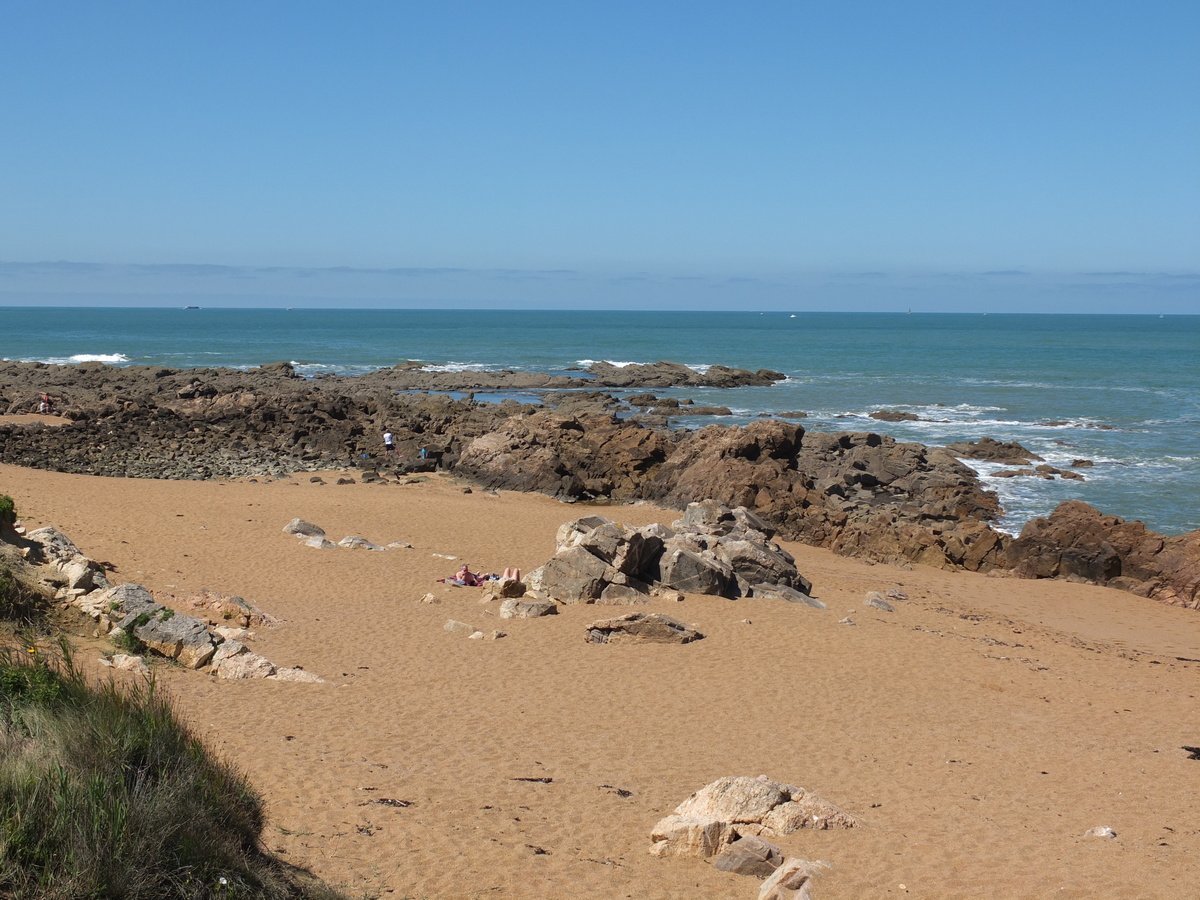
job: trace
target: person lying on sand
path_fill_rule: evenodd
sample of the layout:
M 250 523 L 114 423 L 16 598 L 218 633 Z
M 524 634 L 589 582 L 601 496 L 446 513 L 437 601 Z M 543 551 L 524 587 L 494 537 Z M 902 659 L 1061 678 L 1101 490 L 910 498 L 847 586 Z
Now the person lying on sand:
M 468 565 L 464 563 L 455 575 L 447 579 L 438 579 L 442 583 L 451 583 L 463 586 L 482 586 L 487 582 L 507 579 L 520 580 L 520 568 L 505 568 L 502 575 L 491 574 L 485 575 L 478 575 L 470 571 Z

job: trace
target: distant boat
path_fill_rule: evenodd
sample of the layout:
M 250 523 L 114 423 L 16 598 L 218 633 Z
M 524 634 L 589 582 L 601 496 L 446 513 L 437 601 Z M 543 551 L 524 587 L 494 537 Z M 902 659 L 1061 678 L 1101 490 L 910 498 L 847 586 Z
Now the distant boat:
M 796 315 L 791 313 L 790 318 L 796 318 Z
M 188 305 L 190 306 L 186 306 L 182 309 L 189 310 L 197 310 L 202 308 L 199 306 Z

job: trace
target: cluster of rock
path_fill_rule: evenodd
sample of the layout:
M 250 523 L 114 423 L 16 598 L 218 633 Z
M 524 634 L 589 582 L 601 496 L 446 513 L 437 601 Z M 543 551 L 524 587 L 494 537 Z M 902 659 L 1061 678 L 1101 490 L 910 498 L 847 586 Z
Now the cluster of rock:
M 781 374 L 712 368 L 702 374 L 674 363 L 618 367 L 600 363 L 585 375 L 543 375 L 541 387 L 558 392 L 559 409 L 512 401 L 485 403 L 414 391 L 512 387 L 533 373 L 435 373 L 410 363 L 368 375 L 300 379 L 287 363 L 278 363 L 247 372 L 227 370 L 0 363 L 0 411 L 33 412 L 41 392 L 50 392 L 69 421 L 60 427 L 0 425 L 0 462 L 88 474 L 170 478 L 259 477 L 351 466 L 365 467 L 363 480 L 379 466 L 380 436 L 385 427 L 394 433 L 398 455 L 388 464 L 400 473 L 436 467 L 489 488 L 541 492 L 567 500 L 648 501 L 679 509 L 699 497 L 752 510 L 783 537 L 873 560 L 982 571 L 1043 572 L 1048 566 L 1021 566 L 1007 552 L 1013 539 L 989 525 L 1000 513 L 997 497 L 956 457 L 1004 462 L 1041 476 L 1075 477 L 1076 473 L 1032 467 L 1043 461 L 1018 445 L 988 439 L 936 449 L 869 432 L 809 433 L 797 423 L 766 419 L 742 427 L 712 425 L 694 432 L 664 428 L 671 404 L 645 394 L 638 400 L 654 403 L 638 422 L 615 414 L 619 401 L 596 388 L 693 384 L 732 385 L 770 383 Z M 1194 599 L 1195 586 L 1175 582 L 1180 570 L 1161 553 L 1139 554 L 1134 569 L 1102 583 L 1153 582 L 1169 589 L 1162 594 Z M 1109 538 L 1093 528 L 1077 538 L 1098 542 L 1071 549 L 1095 557 Z
M 775 531 L 746 507 L 730 508 L 711 500 L 689 504 L 683 517 L 668 528 L 658 524 L 632 528 L 595 515 L 567 522 L 557 531 L 555 556 L 527 576 L 526 583 L 531 596 L 560 603 L 644 604 L 657 594 L 698 593 L 732 598 L 766 594 L 812 605 L 818 602 L 808 596 L 812 586 L 796 569 L 794 557 L 772 540 Z
M 448 632 L 466 635 L 469 639 L 480 640 L 497 640 L 507 636 L 506 632 L 500 631 L 486 632 L 462 621 L 451 619 L 445 623 L 444 629 Z
M 204 592 L 188 604 L 219 618 L 221 623 L 179 613 L 172 607 L 156 601 L 150 591 L 140 585 L 129 583 L 111 586 L 102 565 L 86 557 L 66 534 L 50 526 L 22 534 L 25 561 L 41 566 L 44 580 L 58 587 L 56 596 L 91 617 L 97 624 L 98 632 L 117 640 L 123 633 L 133 635 L 148 651 L 192 669 L 206 668 L 223 679 L 266 678 L 288 681 L 322 681 L 319 677 L 300 668 L 281 668 L 248 649 L 243 642 L 254 635 L 247 628 L 253 624 L 267 624 L 272 620 L 241 598 Z M 141 671 L 140 660 L 127 654 L 118 654 L 113 665 Z
M 357 535 L 347 536 L 335 543 L 327 538 L 325 530 L 321 527 L 297 517 L 293 519 L 283 527 L 282 532 L 295 535 L 307 546 L 319 549 L 357 549 L 373 551 L 383 551 L 395 549 L 412 549 L 412 545 L 406 542 L 394 541 L 384 545 L 377 544 Z
M 984 461 L 1017 466 L 1021 468 L 993 471 L 989 477 L 1038 477 L 1052 481 L 1056 476 L 1062 479 L 1084 481 L 1084 477 L 1078 472 L 1063 470 L 1045 463 L 1043 458 L 1016 442 L 999 442 L 991 438 L 985 437 L 977 441 L 949 443 L 946 448 L 959 458 Z M 1086 460 L 1075 460 L 1071 465 L 1076 468 L 1093 466 L 1093 462 Z
M 976 474 L 947 451 L 871 433 L 807 433 L 800 424 L 771 420 L 756 421 L 744 427 L 712 425 L 686 434 L 645 428 L 612 417 L 582 416 L 566 421 L 548 410 L 510 419 L 464 446 L 454 470 L 488 487 L 542 492 L 568 499 L 645 500 L 681 509 L 696 498 L 710 498 L 728 506 L 749 508 L 786 538 L 888 562 L 917 561 L 935 565 L 986 570 L 995 567 L 996 542 L 1002 538 L 986 524 L 1000 512 L 996 495 L 982 488 Z
M 756 778 L 741 776 L 719 778 L 687 798 L 655 825 L 651 833 L 650 854 L 659 857 L 692 857 L 706 860 L 721 870 L 768 879 L 758 897 L 791 898 L 808 895 L 798 893 L 825 864 L 785 857 L 784 851 L 766 838 L 784 836 L 803 829 L 843 829 L 857 826 L 857 818 L 804 789 L 774 781 L 762 774 Z

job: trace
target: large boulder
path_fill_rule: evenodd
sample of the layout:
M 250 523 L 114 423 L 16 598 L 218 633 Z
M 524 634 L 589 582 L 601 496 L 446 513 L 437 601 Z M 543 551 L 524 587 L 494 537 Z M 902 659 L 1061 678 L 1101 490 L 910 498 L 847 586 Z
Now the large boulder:
M 723 596 L 737 596 L 737 582 L 732 569 L 727 562 L 712 555 L 699 552 L 686 544 L 678 537 L 666 542 L 658 567 L 658 580 L 665 586 L 686 593 L 696 593 Z
M 854 817 L 802 788 L 773 781 L 764 775 L 756 778 L 742 776 L 722 777 L 697 791 L 677 806 L 673 813 L 656 824 L 651 835 L 651 854 L 658 856 L 697 856 L 707 859 L 715 856 L 744 834 L 775 836 L 790 834 L 802 828 L 851 828 L 858 823 Z
M 539 598 L 556 600 L 565 603 L 591 603 L 600 597 L 615 571 L 610 565 L 581 546 L 576 545 L 558 552 L 543 566 L 528 575 L 526 583 L 530 593 Z
M 124 583 L 106 590 L 98 596 L 89 599 L 89 603 L 108 617 L 114 624 L 130 618 L 134 618 L 143 613 L 157 613 L 167 607 L 155 601 L 153 595 L 143 586 L 133 583 Z
M 741 593 L 745 593 L 745 586 L 760 583 L 772 583 L 798 587 L 806 581 L 799 576 L 793 556 L 777 546 L 743 539 L 734 539 L 730 536 L 719 540 L 715 549 L 716 556 L 729 565 L 742 588 Z
M 226 640 L 217 648 L 212 660 L 212 673 L 224 680 L 264 679 L 274 676 L 277 670 L 271 662 L 263 657 L 250 651 L 240 642 L 233 640 Z
M 118 625 L 123 631 L 130 631 L 157 654 L 176 661 L 188 668 L 197 669 L 208 663 L 214 654 L 216 648 L 205 624 L 202 620 L 189 616 L 176 614 L 173 610 L 163 607 L 156 612 L 131 613 Z
M 47 526 L 32 531 L 25 535 L 26 539 L 39 547 L 43 558 L 50 563 L 66 563 L 82 555 L 80 550 L 69 537 L 53 526 Z

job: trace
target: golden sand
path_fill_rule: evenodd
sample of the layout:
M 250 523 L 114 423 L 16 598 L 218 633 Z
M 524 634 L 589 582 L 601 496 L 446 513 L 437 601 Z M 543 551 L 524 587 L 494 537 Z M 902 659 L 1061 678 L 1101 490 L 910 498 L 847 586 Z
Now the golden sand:
M 679 513 L 646 506 L 585 509 L 538 496 L 472 491 L 441 478 L 414 485 L 317 485 L 302 477 L 269 483 L 174 482 L 83 477 L 0 466 L 0 492 L 12 494 L 28 526 L 57 525 L 89 556 L 115 566 L 114 578 L 182 596 L 205 589 L 247 597 L 282 623 L 260 629 L 252 648 L 281 666 L 302 666 L 328 683 L 232 682 L 164 665 L 157 670 L 185 718 L 216 751 L 248 774 L 267 802 L 266 846 L 358 896 L 453 898 L 754 898 L 758 882 L 694 860 L 660 860 L 647 854 L 651 826 L 692 792 L 722 775 L 765 775 L 812 790 L 864 821 L 853 831 L 803 832 L 776 840 L 790 854 L 833 864 L 814 884 L 817 900 L 876 898 L 1193 898 L 1200 893 L 1200 764 L 1179 748 L 1200 743 L 1200 616 L 1105 588 L 868 564 L 785 543 L 828 611 L 774 601 L 693 596 L 649 607 L 697 625 L 708 637 L 686 646 L 587 645 L 583 626 L 624 610 L 572 605 L 543 620 L 501 620 L 479 590 L 437 584 L 465 561 L 476 571 L 531 570 L 551 556 L 559 524 L 594 511 L 633 525 L 674 520 Z M 295 515 L 323 526 L 334 541 L 348 535 L 414 546 L 385 552 L 310 549 L 280 529 Z M 450 617 L 509 635 L 498 641 L 470 640 L 442 629 Z M 864 594 L 893 587 L 909 595 L 891 614 L 863 606 Z M 1083 837 L 1094 825 L 1114 828 L 1116 839 Z M 95 649 L 82 652 L 83 663 L 101 673 Z

